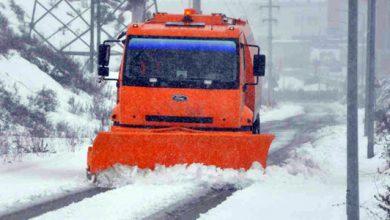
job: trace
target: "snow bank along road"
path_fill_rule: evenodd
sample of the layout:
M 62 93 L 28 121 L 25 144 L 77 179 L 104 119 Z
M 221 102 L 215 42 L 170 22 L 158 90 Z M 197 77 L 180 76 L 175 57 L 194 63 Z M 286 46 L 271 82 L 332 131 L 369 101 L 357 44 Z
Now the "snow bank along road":
M 183 167 L 177 168 L 177 173 L 173 172 L 169 173 L 163 169 L 155 174 L 151 174 L 139 182 L 104 193 L 98 189 L 87 187 L 77 193 L 68 194 L 62 197 L 25 208 L 2 217 L 9 219 L 22 219 L 36 217 L 46 219 L 55 219 L 60 216 L 71 218 L 89 218 L 91 213 L 99 213 L 95 216 L 100 219 L 107 218 L 120 218 L 122 213 L 127 213 L 128 217 L 144 217 L 163 218 L 167 217 L 191 219 L 199 217 L 199 214 L 207 211 L 223 201 L 238 188 L 228 182 L 236 177 L 222 177 L 223 181 L 215 181 L 213 187 L 203 184 L 209 180 L 202 180 L 203 176 L 215 178 L 215 173 L 203 170 L 199 175 L 199 169 L 195 165 L 192 177 L 196 177 L 199 184 L 194 184 L 184 181 L 180 182 L 180 178 L 187 181 L 190 177 L 183 177 Z M 295 105 L 286 105 L 267 115 L 270 120 L 263 123 L 263 131 L 276 133 L 277 140 L 271 148 L 269 164 L 282 164 L 288 157 L 288 151 L 311 139 L 310 133 L 321 127 L 334 124 L 337 120 L 333 106 L 315 104 L 305 104 L 304 113 Z M 100 208 L 106 209 L 113 208 L 113 210 L 102 213 L 96 210 Z M 120 195 L 122 196 L 122 202 L 114 198 Z M 121 208 L 115 208 L 115 206 L 121 207 L 121 203 L 128 208 Z M 291 115 L 291 111 L 295 112 L 298 116 Z M 286 113 L 291 117 L 286 119 Z M 178 181 L 180 184 L 171 184 Z M 123 199 L 124 194 L 129 195 Z M 159 183 L 157 187 L 153 183 Z M 49 212 L 43 216 L 39 215 Z

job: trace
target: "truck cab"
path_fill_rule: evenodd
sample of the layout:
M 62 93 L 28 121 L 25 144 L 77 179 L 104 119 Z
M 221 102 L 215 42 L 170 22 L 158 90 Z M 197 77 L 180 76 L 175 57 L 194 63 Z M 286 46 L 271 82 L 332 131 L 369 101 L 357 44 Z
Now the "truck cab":
M 156 128 L 183 127 L 200 130 L 226 130 L 259 132 L 260 120 L 258 115 L 261 87 L 258 77 L 264 75 L 265 56 L 260 54 L 259 46 L 254 45 L 252 33 L 247 22 L 239 19 L 231 19 L 222 14 L 202 15 L 191 9 L 182 14 L 176 14 L 157 13 L 151 20 L 138 24 L 130 24 L 124 42 L 124 54 L 118 80 L 118 102 L 111 117 L 114 122 L 114 127 L 141 128 Z M 108 72 L 105 60 L 109 59 L 109 47 L 107 42 L 100 47 L 99 74 L 104 78 Z

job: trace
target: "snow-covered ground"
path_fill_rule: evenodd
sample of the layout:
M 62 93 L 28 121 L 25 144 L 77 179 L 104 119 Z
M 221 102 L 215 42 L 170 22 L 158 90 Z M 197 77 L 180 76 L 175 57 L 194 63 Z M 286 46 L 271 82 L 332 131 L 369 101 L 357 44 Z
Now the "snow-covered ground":
M 0 164 L 0 214 L 11 211 L 34 204 L 50 200 L 56 197 L 70 192 L 84 189 L 93 186 L 85 179 L 86 155 L 86 147 L 80 147 L 74 152 L 65 151 L 56 154 L 28 155 L 22 158 L 22 161 L 16 161 L 12 163 L 5 163 L 1 159 Z
M 52 212 L 47 213 L 36 218 L 38 219 L 58 219 L 61 215 L 61 218 L 72 219 L 136 219 L 144 218 L 152 214 L 183 200 L 202 194 L 212 186 L 216 187 L 230 183 L 245 186 L 253 182 L 256 177 L 260 178 L 263 172 L 259 165 L 248 172 L 231 170 L 223 170 L 212 167 L 208 167 L 197 164 L 189 166 L 179 165 L 168 168 L 161 167 L 152 172 L 147 172 L 141 171 L 138 173 L 133 169 L 125 167 L 118 167 L 121 180 L 117 180 L 119 185 L 131 182 L 131 183 L 119 188 L 93 197 Z
M 223 203 L 201 216 L 201 219 L 256 219 L 260 217 L 267 219 L 346 219 L 345 209 L 346 179 L 346 126 L 340 125 L 323 128 L 316 133 L 316 141 L 306 144 L 295 151 L 284 167 L 268 167 L 266 173 L 261 180 L 246 188 L 236 192 Z M 386 160 L 380 156 L 384 149 L 380 146 L 376 150 L 376 157 L 372 159 L 366 159 L 366 140 L 363 136 L 363 128 L 362 111 L 360 111 L 359 142 L 360 205 L 361 219 L 385 219 L 386 214 L 377 207 L 377 202 L 373 196 L 383 192 L 385 184 L 390 182 L 390 177 L 385 175 L 379 175 L 378 171 L 386 169 Z
M 55 112 L 50 112 L 48 116 L 51 123 L 56 124 L 61 122 L 66 123 L 76 130 L 82 131 L 91 136 L 95 130 L 99 129 L 100 121 L 92 117 L 86 113 L 82 114 L 78 113 L 71 113 L 70 109 L 69 100 L 72 98 L 76 104 L 86 108 L 93 104 L 93 97 L 81 91 L 76 94 L 56 81 L 46 73 L 41 70 L 35 65 L 25 59 L 16 51 L 11 51 L 7 56 L 0 55 L 0 81 L 4 83 L 6 90 L 17 93 L 18 96 L 20 96 L 22 104 L 27 106 L 29 105 L 28 98 L 36 94 L 43 89 L 49 89 L 55 92 L 58 103 L 58 107 Z
M 91 211 L 102 218 L 112 215 L 114 220 L 116 215 L 123 215 L 127 217 L 132 217 L 146 215 L 165 207 L 182 199 L 201 192 L 211 185 L 216 186 L 226 183 L 237 184 L 242 187 L 250 184 L 263 173 L 258 166 L 250 172 L 240 172 L 232 170 L 221 170 L 214 167 L 207 167 L 199 165 L 187 166 L 179 165 L 172 168 L 165 168 L 161 167 L 152 172 L 129 170 L 120 166 L 113 169 L 115 176 L 111 176 L 112 184 L 116 187 L 122 187 L 118 190 L 114 190 L 94 197 L 47 214 L 41 217 L 55 219 L 55 216 L 62 215 L 73 219 L 85 216 Z M 84 189 L 93 186 L 85 179 L 86 157 L 87 142 L 78 147 L 74 153 L 67 151 L 65 146 L 56 148 L 57 154 L 45 154 L 41 157 L 31 155 L 23 157 L 21 161 L 10 164 L 0 162 L 0 188 L 10 190 L 0 190 L 0 213 L 8 212 L 15 209 L 49 200 L 67 193 Z M 280 108 L 264 110 L 262 116 L 274 120 L 281 120 L 294 116 L 288 109 L 301 109 L 299 105 L 287 104 L 282 104 Z M 107 197 L 116 202 L 106 203 Z M 124 212 L 117 212 L 113 211 L 116 207 Z M 132 206 L 129 202 L 137 205 Z M 300 114 L 300 110 L 295 113 Z
M 260 111 L 260 117 L 261 123 L 273 121 L 279 121 L 287 119 L 295 116 L 304 114 L 304 109 L 301 105 L 293 103 L 281 103 L 276 106 L 271 108 L 265 107 Z
M 328 78 L 324 77 L 320 78 L 317 78 L 317 82 L 315 83 L 306 84 L 304 81 L 295 77 L 287 76 L 282 76 L 278 81 L 278 87 L 274 89 L 277 91 L 281 91 L 285 90 L 290 91 L 306 91 L 310 92 L 317 91 L 326 91 L 332 89 L 338 89 L 343 83 L 343 81 L 339 81 L 335 82 L 334 80 L 335 78 L 339 79 L 340 77 L 341 76 L 333 77 L 329 76 Z M 320 82 L 322 83 L 317 83 Z

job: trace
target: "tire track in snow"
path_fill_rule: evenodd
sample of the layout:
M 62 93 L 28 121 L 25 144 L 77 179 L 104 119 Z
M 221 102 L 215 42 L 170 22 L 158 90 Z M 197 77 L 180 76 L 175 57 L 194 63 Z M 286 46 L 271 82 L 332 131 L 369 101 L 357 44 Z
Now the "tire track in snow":
M 67 206 L 73 203 L 76 203 L 86 198 L 89 198 L 101 193 L 103 193 L 111 189 L 94 187 L 90 188 L 76 192 L 74 192 L 47 202 L 38 203 L 32 206 L 20 209 L 4 215 L 0 216 L 0 220 L 11 220 L 28 219 L 36 217 L 48 212 Z
M 203 194 L 198 195 L 195 197 L 191 198 L 181 201 L 170 207 L 164 210 L 151 215 L 145 218 L 146 219 L 160 220 L 171 219 L 181 219 L 185 220 L 190 219 L 197 219 L 201 213 L 207 212 L 211 207 L 215 207 L 219 204 L 226 200 L 226 198 L 232 195 L 237 189 L 233 186 L 228 185 L 221 188 L 213 188 Z

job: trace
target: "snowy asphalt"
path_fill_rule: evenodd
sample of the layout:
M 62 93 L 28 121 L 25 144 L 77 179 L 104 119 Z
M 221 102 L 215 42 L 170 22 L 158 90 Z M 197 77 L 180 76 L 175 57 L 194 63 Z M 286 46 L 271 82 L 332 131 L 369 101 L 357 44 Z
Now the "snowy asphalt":
M 29 219 L 43 214 L 66 206 L 80 201 L 86 198 L 89 198 L 100 193 L 110 190 L 105 188 L 99 188 L 95 187 L 91 188 L 77 192 L 72 193 L 62 197 L 46 202 L 42 203 L 13 212 L 0 217 L 0 220 L 10 220 Z
M 304 103 L 303 105 L 305 110 L 305 114 L 300 115 L 281 121 L 277 123 L 273 122 L 268 122 L 263 124 L 263 132 L 275 133 L 276 137 L 276 141 L 271 147 L 268 159 L 268 165 L 277 165 L 281 166 L 290 155 L 291 151 L 300 146 L 313 140 L 313 133 L 324 127 L 343 123 L 336 113 L 334 109 L 326 104 Z
M 312 134 L 318 130 L 324 127 L 341 123 L 335 114 L 335 110 L 325 104 L 319 104 L 307 103 L 303 105 L 305 110 L 304 114 L 296 116 L 277 122 L 272 121 L 262 124 L 262 133 L 272 133 L 276 135 L 277 141 L 272 145 L 268 160 L 268 165 L 282 165 L 289 157 L 291 151 L 305 143 L 312 141 Z M 146 218 L 147 219 L 196 219 L 200 217 L 200 214 L 205 213 L 224 201 L 236 191 L 240 189 L 235 188 L 232 186 L 225 186 L 224 188 L 216 189 L 210 189 L 205 195 L 201 195 L 189 201 L 181 201 L 169 208 L 156 213 Z
M 297 147 L 312 140 L 312 133 L 323 127 L 340 123 L 333 109 L 325 104 L 319 104 L 307 103 L 303 104 L 305 112 L 304 114 L 296 116 L 277 122 L 267 122 L 262 124 L 262 133 L 275 133 L 277 141 L 272 146 L 269 156 L 268 163 L 271 165 L 282 165 L 289 156 L 291 151 Z M 197 219 L 200 215 L 215 207 L 237 190 L 237 189 L 231 186 L 224 186 L 226 187 L 215 189 L 211 189 L 207 192 L 184 201 L 180 201 L 175 205 L 151 215 L 146 219 Z M 66 196 L 19 210 L 0 217 L 0 220 L 7 219 L 29 219 L 71 204 L 107 191 L 109 189 L 97 188 L 87 188 L 89 189 L 66 195 Z

